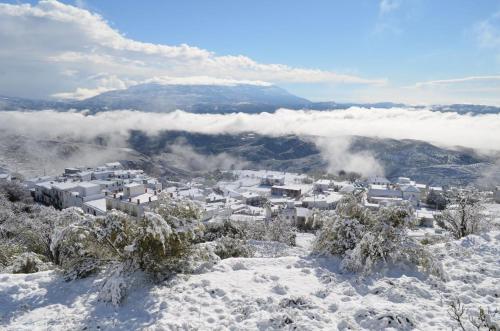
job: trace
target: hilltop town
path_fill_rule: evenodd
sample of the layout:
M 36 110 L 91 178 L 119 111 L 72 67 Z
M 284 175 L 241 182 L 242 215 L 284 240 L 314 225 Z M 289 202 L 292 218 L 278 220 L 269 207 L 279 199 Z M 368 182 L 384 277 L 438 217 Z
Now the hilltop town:
M 173 198 L 192 201 L 202 210 L 201 221 L 206 222 L 213 220 L 229 219 L 239 221 L 268 221 L 279 216 L 291 222 L 299 228 L 307 228 L 309 224 L 313 224 L 318 211 L 334 210 L 338 201 L 346 194 L 355 194 L 360 196 L 363 205 L 373 211 L 383 207 L 406 204 L 411 206 L 420 225 L 424 228 L 434 228 L 434 218 L 445 206 L 444 196 L 449 188 L 438 187 L 416 182 L 406 177 L 399 177 L 395 183 L 384 177 L 378 176 L 361 179 L 342 180 L 325 175 L 320 178 L 304 174 L 263 170 L 244 170 L 218 171 L 206 177 L 199 177 L 183 181 L 161 181 L 136 169 L 127 169 L 119 162 L 112 162 L 96 167 L 80 167 L 66 168 L 60 176 L 44 176 L 26 179 L 21 182 L 30 192 L 36 202 L 60 209 L 75 207 L 81 208 L 84 212 L 96 216 L 104 215 L 113 210 L 119 210 L 133 217 L 140 218 L 158 202 L 158 195 L 162 192 Z M 481 192 L 485 196 L 500 204 L 500 186 L 495 192 Z M 12 180 L 11 176 L 6 173 L 0 175 L 0 181 Z

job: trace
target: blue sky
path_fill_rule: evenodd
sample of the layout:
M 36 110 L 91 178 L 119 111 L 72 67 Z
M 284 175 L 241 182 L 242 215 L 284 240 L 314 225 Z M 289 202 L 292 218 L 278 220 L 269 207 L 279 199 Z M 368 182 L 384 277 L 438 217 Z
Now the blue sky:
M 215 1 L 125 1 L 113 0 L 99 1 L 61 1 L 100 16 L 110 27 L 129 39 L 146 43 L 174 46 L 184 44 L 211 52 L 217 56 L 242 55 L 262 64 L 281 64 L 294 68 L 303 68 L 328 72 L 370 80 L 384 80 L 385 84 L 346 84 L 330 79 L 321 80 L 299 79 L 292 81 L 265 76 L 260 80 L 273 82 L 293 92 L 315 100 L 364 101 L 404 101 L 412 103 L 453 102 L 500 103 L 494 95 L 500 90 L 500 41 L 500 1 L 415 0 L 303 1 L 266 0 L 238 1 L 223 0 Z M 439 81 L 439 93 L 434 89 L 422 92 L 422 84 L 417 92 L 407 90 L 419 83 Z M 239 80 L 239 73 L 225 75 Z M 260 77 L 256 75 L 242 75 L 243 79 Z M 471 77 L 489 77 L 484 80 L 480 79 L 466 80 Z M 37 7 L 38 1 L 28 2 Z M 10 1 L 15 5 L 19 5 L 19 1 Z M 465 98 L 462 92 L 468 88 Z

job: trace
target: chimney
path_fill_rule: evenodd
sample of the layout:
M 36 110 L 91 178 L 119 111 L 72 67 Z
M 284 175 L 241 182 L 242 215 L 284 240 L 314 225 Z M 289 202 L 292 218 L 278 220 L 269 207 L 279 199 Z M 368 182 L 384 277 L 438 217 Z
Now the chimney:
M 140 202 L 140 199 L 137 199 L 137 203 L 139 206 Z

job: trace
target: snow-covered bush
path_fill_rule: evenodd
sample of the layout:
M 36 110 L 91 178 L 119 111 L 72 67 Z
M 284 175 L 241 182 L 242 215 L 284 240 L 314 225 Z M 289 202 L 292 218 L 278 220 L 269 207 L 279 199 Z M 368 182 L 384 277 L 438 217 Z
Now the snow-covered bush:
M 419 266 L 429 272 L 444 277 L 440 264 L 435 261 L 425 247 L 407 235 L 407 230 L 414 222 L 413 211 L 409 205 L 396 206 L 383 208 L 376 212 L 371 212 L 362 206 L 354 196 L 347 196 L 339 202 L 337 209 L 337 215 L 326 222 L 318 234 L 312 250 L 320 254 L 328 254 L 337 255 L 342 258 L 342 266 L 345 270 L 368 273 L 373 270 L 374 266 L 379 263 L 407 262 Z
M 457 239 L 464 237 L 470 234 L 475 234 L 481 232 L 487 226 L 486 217 L 482 203 L 480 198 L 473 193 L 468 191 L 458 191 L 452 193 L 450 204 L 445 208 L 441 214 L 436 216 L 436 221 L 438 225 L 448 231 Z
M 264 230 L 265 228 L 265 240 L 279 242 L 284 243 L 290 246 L 296 246 L 296 233 L 295 229 L 290 222 L 285 219 L 281 217 L 277 217 L 277 218 L 265 223 Z
M 16 182 L 10 181 L 12 182 L 8 182 L 0 183 L 0 194 L 4 195 L 10 202 L 19 202 L 28 203 L 32 202 L 32 198 L 29 192 L 23 186 Z
M 219 256 L 222 260 L 223 259 L 234 257 L 253 257 L 253 251 L 249 245 L 247 245 L 246 241 L 240 239 L 236 239 L 231 237 L 222 237 L 217 240 L 215 248 L 215 254 Z
M 428 194 L 426 198 L 426 202 L 428 205 L 433 207 L 439 210 L 443 210 L 446 206 L 448 202 L 445 196 L 441 193 L 437 191 L 431 189 Z
M 78 208 L 70 208 L 63 211 L 65 216 L 61 222 L 55 228 L 52 236 L 50 245 L 53 261 L 62 268 L 65 272 L 67 279 L 83 278 L 97 271 L 103 260 L 110 259 L 112 256 L 98 238 L 98 225 L 93 216 L 84 214 L 82 210 Z
M 170 197 L 167 193 L 163 192 L 159 194 L 156 208 L 154 208 L 154 212 L 160 215 L 168 222 L 171 220 L 182 220 L 195 223 L 201 218 L 201 210 L 198 205 L 193 202 L 189 200 L 183 199 L 174 199 Z
M 360 241 L 367 228 L 373 221 L 372 216 L 368 209 L 362 207 L 354 195 L 345 195 L 337 205 L 335 215 L 323 213 L 321 217 L 323 220 L 323 228 L 318 232 L 316 241 L 314 243 L 313 250 L 318 253 L 323 254 L 343 255 L 346 252 L 353 249 Z
M 208 223 L 205 228 L 205 232 L 203 237 L 203 241 L 213 241 L 225 237 L 244 240 L 273 241 L 280 242 L 290 246 L 295 246 L 296 234 L 296 230 L 290 222 L 280 217 L 275 218 L 275 219 L 267 221 L 241 222 L 227 219 L 227 221 Z
M 16 257 L 23 253 L 24 249 L 23 247 L 11 241 L 3 241 L 5 242 L 0 242 L 0 271 L 1 273 L 4 269 L 12 264 Z
M 10 266 L 6 270 L 7 272 L 14 273 L 33 273 L 41 271 L 49 270 L 51 267 L 50 263 L 47 262 L 43 256 L 35 253 L 29 252 L 25 252 L 15 257 Z
M 117 264 L 109 267 L 110 268 L 106 271 L 108 276 L 104 278 L 98 298 L 100 301 L 109 302 L 116 306 L 122 303 L 127 293 L 129 286 L 129 282 L 131 282 L 132 275 L 130 274 L 126 264 Z
M 223 237 L 228 237 L 236 239 L 242 239 L 246 236 L 244 228 L 240 223 L 227 219 L 222 221 L 217 221 L 206 223 L 204 232 L 203 241 L 213 241 Z
M 42 255 L 51 261 L 50 240 L 52 231 L 61 213 L 52 208 L 33 204 L 32 200 L 21 200 L 13 202 L 6 198 L 5 192 L 0 192 L 0 241 L 6 245 L 14 245 L 18 254 L 25 252 L 31 252 Z
M 297 230 L 305 232 L 316 231 L 322 228 L 323 224 L 330 219 L 333 215 L 333 211 L 329 210 L 322 211 L 318 209 L 314 209 L 312 212 L 312 217 L 308 217 L 302 222 L 297 221 L 296 224 Z
M 336 217 L 330 219 L 325 222 L 322 229 L 318 234 L 313 247 L 315 252 L 324 254 L 327 253 L 335 255 L 343 255 L 346 251 L 354 249 L 361 239 L 365 229 L 365 225 L 361 223 L 356 218 L 346 218 Z

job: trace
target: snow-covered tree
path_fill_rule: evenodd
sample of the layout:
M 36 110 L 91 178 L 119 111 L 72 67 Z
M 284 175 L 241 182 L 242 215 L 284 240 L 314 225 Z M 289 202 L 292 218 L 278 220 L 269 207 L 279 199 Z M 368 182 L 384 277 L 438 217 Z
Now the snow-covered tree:
M 441 214 L 436 217 L 437 224 L 441 227 L 448 231 L 457 239 L 482 231 L 486 226 L 486 216 L 484 212 L 484 207 L 480 198 L 472 192 L 468 191 L 454 191 L 450 199 L 450 202 L 446 208 Z

